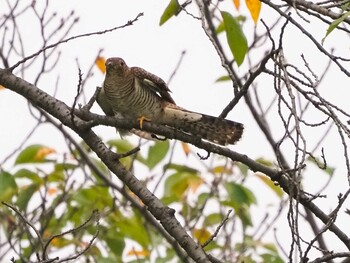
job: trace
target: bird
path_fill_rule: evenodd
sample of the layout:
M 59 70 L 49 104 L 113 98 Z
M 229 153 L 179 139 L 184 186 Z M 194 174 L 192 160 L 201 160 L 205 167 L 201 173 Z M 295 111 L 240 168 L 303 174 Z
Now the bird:
M 142 137 L 149 138 L 148 133 L 142 131 L 143 122 L 148 121 L 153 123 L 165 125 L 199 137 L 210 142 L 221 145 L 235 144 L 241 137 L 245 126 L 241 123 L 188 110 L 177 105 L 170 94 L 171 92 L 164 80 L 140 67 L 129 67 L 122 58 L 116 57 L 112 57 L 107 59 L 105 63 L 106 69 L 105 79 L 97 98 L 97 102 L 106 115 L 111 116 L 116 116 L 126 119 L 139 121 L 139 129 L 126 130 L 117 129 L 122 136 L 131 132 L 136 134 Z

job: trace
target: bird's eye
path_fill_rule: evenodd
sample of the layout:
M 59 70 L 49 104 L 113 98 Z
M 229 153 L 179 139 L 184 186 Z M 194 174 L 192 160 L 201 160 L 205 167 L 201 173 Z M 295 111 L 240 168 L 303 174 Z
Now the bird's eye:
M 124 62 L 122 61 L 120 61 L 120 66 L 124 67 L 122 66 L 124 66 Z
M 105 67 L 110 67 L 112 63 L 112 62 L 107 60 L 105 64 L 107 66 Z

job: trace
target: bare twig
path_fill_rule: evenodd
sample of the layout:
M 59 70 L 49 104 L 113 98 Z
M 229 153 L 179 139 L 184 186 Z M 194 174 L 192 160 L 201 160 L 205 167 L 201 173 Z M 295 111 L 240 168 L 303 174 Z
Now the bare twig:
M 133 25 L 142 15 L 143 17 L 143 13 L 139 13 L 133 20 L 129 20 L 128 22 L 123 25 L 111 28 L 106 30 L 93 32 L 74 36 L 60 41 L 53 44 L 47 46 L 43 48 L 29 56 L 26 57 L 15 64 L 8 69 L 12 71 L 20 65 L 31 59 L 36 57 L 43 52 L 49 49 L 54 48 L 63 43 L 66 43 L 72 40 L 85 37 L 104 34 L 123 28 Z
M 214 239 L 218 234 L 223 225 L 228 221 L 230 213 L 232 212 L 232 210 L 228 210 L 228 211 L 225 217 L 220 224 L 219 224 L 214 233 L 208 240 L 203 243 L 205 244 L 202 244 L 202 247 L 206 247 L 209 243 L 213 241 Z
M 11 209 L 20 217 L 22 221 L 33 229 L 36 234 L 38 240 L 42 250 L 44 251 L 44 243 L 39 231 L 37 229 L 32 223 L 28 221 L 26 217 L 14 206 L 7 203 L 3 201 L 1 203 Z

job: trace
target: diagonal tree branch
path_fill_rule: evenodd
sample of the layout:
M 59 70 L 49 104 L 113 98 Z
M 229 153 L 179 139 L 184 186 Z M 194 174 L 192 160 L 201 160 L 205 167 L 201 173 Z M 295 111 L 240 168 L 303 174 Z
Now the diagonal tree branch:
M 46 111 L 57 119 L 63 124 L 75 131 L 89 146 L 118 178 L 124 182 L 144 203 L 152 214 L 160 221 L 163 226 L 179 243 L 189 254 L 193 258 L 200 259 L 196 262 L 208 262 L 204 251 L 192 239 L 181 226 L 174 216 L 174 210 L 163 205 L 160 200 L 153 195 L 135 176 L 124 168 L 118 160 L 119 156 L 110 150 L 90 128 L 95 125 L 99 124 L 129 129 L 132 128 L 139 128 L 137 120 L 131 122 L 128 120 L 121 120 L 111 117 L 102 116 L 88 112 L 78 111 L 71 118 L 71 108 L 67 106 L 64 102 L 58 100 L 24 80 L 15 76 L 8 70 L 0 69 L 0 84 L 17 93 L 27 98 L 30 102 Z M 327 226 L 344 244 L 350 250 L 350 240 L 348 236 L 335 225 L 333 216 L 325 214 L 320 208 L 313 203 L 307 195 L 293 191 L 298 187 L 292 179 L 288 171 L 282 172 L 263 165 L 257 162 L 245 155 L 233 151 L 227 148 L 203 141 L 201 138 L 184 133 L 165 126 L 157 125 L 150 123 L 144 123 L 143 128 L 146 131 L 165 136 L 170 139 L 177 139 L 194 145 L 209 152 L 216 153 L 247 165 L 254 172 L 259 171 L 270 177 L 272 181 L 277 182 L 282 189 L 293 198 L 297 198 L 302 205 L 307 208 Z
M 0 84 L 17 93 L 23 96 L 36 106 L 43 109 L 56 118 L 63 124 L 67 126 L 77 133 L 97 155 L 115 175 L 129 187 L 142 201 L 155 218 L 160 221 L 162 225 L 177 241 L 181 246 L 195 262 L 208 263 L 210 262 L 202 247 L 191 238 L 175 217 L 175 210 L 166 206 L 151 192 L 129 171 L 119 162 L 119 156 L 106 147 L 99 137 L 91 130 L 89 122 L 84 121 L 75 115 L 71 116 L 71 108 L 64 103 L 58 100 L 31 84 L 22 79 L 18 78 L 8 70 L 0 69 Z

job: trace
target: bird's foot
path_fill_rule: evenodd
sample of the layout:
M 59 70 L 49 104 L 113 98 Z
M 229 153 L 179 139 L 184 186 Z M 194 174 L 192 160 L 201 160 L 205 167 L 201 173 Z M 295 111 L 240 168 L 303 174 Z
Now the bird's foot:
M 144 120 L 145 121 L 150 121 L 152 120 L 144 116 L 140 116 L 138 119 L 140 126 L 141 130 L 142 128 Z

